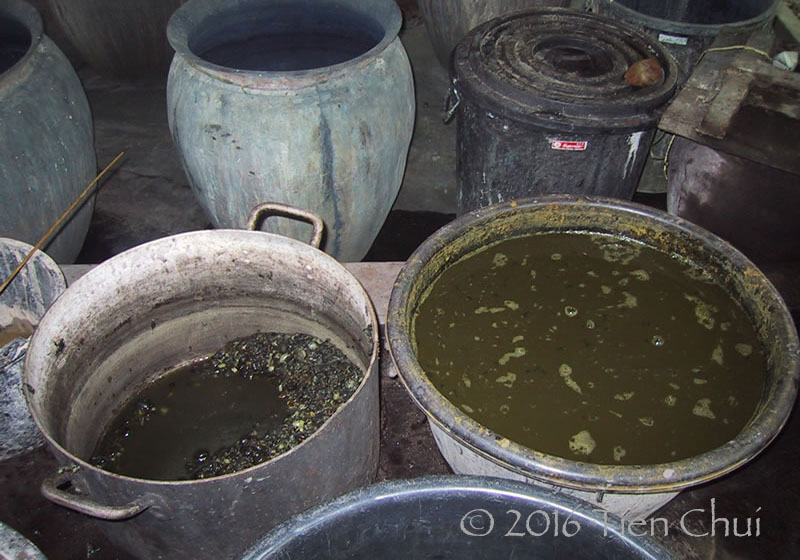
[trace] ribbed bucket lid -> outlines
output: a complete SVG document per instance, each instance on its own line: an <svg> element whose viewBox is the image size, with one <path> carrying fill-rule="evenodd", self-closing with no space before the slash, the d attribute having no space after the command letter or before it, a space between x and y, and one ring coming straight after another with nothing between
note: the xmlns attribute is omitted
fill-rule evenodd
<svg viewBox="0 0 800 560"><path fill-rule="evenodd" d="M555 8L522 11L497 18L476 28L460 42L454 52L452 70L456 91L498 115L554 130L590 132L640 130L654 126L676 89L678 72L675 60L657 41L614 20L591 13ZM646 58L656 58L663 71L663 79L653 85L638 87L628 84L623 76L631 65Z"/></svg>

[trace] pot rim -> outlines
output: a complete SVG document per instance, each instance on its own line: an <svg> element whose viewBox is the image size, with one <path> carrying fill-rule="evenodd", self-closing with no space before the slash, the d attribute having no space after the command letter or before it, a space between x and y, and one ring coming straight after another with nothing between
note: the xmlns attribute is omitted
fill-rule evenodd
<svg viewBox="0 0 800 560"><path fill-rule="evenodd" d="M195 484L212 484L235 477L247 478L266 466L288 458L299 449L313 441L342 411L364 391L371 378L378 375L377 370L380 349L378 321L374 306L365 289L355 276L333 257L312 246L292 238L266 232L231 229L218 229L186 232L162 238L136 246L110 258L86 273L71 284L54 305L68 305L71 299L81 300L83 296L90 297L95 285L104 283L102 276L105 269L119 266L126 268L129 261L138 259L139 253L163 246L167 249L176 241L190 245L202 246L205 238L249 238L253 240L259 239L266 244L281 243L287 244L293 251L305 251L315 259L326 261L341 272L362 300L368 313L368 322L372 329L370 336L372 347L368 362L365 367L362 382L350 397L309 437L287 451L268 460L239 471L209 478L188 480L155 480L132 477L111 472L95 466L67 449L50 434L31 405L30 368L28 364L37 351L37 344L44 346L50 341L37 342L38 329L31 338L23 374L23 383L25 398L34 421L48 443L73 464L88 471L115 479L160 487L174 487ZM53 316L47 311L40 324L49 321L48 315ZM169 251L164 250L158 253L165 257ZM88 296L82 292L89 292Z"/></svg>
<svg viewBox="0 0 800 560"><path fill-rule="evenodd" d="M607 198L553 195L508 202L473 211L460 217L435 233L414 252L399 273L390 298L386 327L389 350L401 380L412 398L429 419L457 441L488 460L522 475L548 483L585 491L639 494L673 492L717 478L743 465L764 450L784 426L794 405L800 373L800 342L789 311L775 288L753 263L731 245L713 234L681 218L635 203ZM560 205L596 209L650 221L672 232L688 234L716 255L731 260L734 270L746 277L749 285L760 291L777 319L770 335L784 341L788 358L786 368L764 390L761 401L750 421L733 440L697 456L672 462L649 465L612 465L584 463L535 451L504 438L472 419L454 405L435 388L416 359L410 337L409 307L414 283L430 260L467 231L481 228L494 220L532 210L548 208L557 209ZM467 251L449 260L455 262L471 251Z"/></svg>
<svg viewBox="0 0 800 560"><path fill-rule="evenodd" d="M177 9L171 16L167 26L167 38L175 53L174 63L180 57L197 70L213 78L236 86L265 90L294 90L300 87L310 87L331 79L352 73L355 68L364 66L370 63L396 39L402 25L402 13L394 1L377 0L386 7L380 12L367 12L363 1L351 0L321 0L331 5L344 4L383 27L384 35L376 45L358 56L337 64L304 70L282 71L260 71L246 70L223 66L208 61L195 54L189 45L190 34L199 26L212 17L226 11L231 12L241 4L263 4L265 10L276 2L272 0L239 0L236 5L219 8L220 3L207 0L189 0Z"/></svg>
<svg viewBox="0 0 800 560"><path fill-rule="evenodd" d="M12 21L16 22L25 27L30 34L30 44L24 55L8 69L0 75L0 88L13 81L14 83L18 79L17 75L27 63L34 53L41 41L44 34L42 18L37 10L30 4L23 0L4 0L2 5L0 5L0 15L5 16Z"/></svg>
<svg viewBox="0 0 800 560"><path fill-rule="evenodd" d="M524 500L531 509L568 512L570 520L574 516L581 521L592 523L599 533L601 527L612 535L631 544L651 558L669 558L667 552L649 535L638 536L618 530L619 522L618 517L607 512L603 513L590 503L565 493L555 494L547 489L508 479L484 476L458 475L428 475L413 479L397 479L380 482L355 490L324 504L319 505L295 516L275 528L249 548L241 560L258 560L269 557L296 539L300 539L319 528L330 526L334 527L338 519L368 514L383 502L421 502L429 495L441 500L449 496L458 498L469 497L477 503L495 504L494 500L499 497L509 500ZM472 512L484 512L492 515L489 511L479 509Z"/></svg>

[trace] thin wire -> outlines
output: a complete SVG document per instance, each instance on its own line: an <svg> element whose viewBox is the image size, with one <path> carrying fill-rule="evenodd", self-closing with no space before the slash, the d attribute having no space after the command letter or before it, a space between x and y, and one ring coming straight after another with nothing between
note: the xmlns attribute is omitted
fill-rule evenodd
<svg viewBox="0 0 800 560"><path fill-rule="evenodd" d="M73 202L30 251L0 287L0 293L1 295L36 252L40 249L61 226L63 223L91 192L93 188L98 182L117 162L126 152L120 152L89 184L84 190Z"/></svg>
<svg viewBox="0 0 800 560"><path fill-rule="evenodd" d="M666 150L663 160L664 161L663 166L663 172L665 180L669 181L668 171L669 155L676 137L676 135L672 135Z"/></svg>
<svg viewBox="0 0 800 560"><path fill-rule="evenodd" d="M718 47L710 48L702 52L700 56L695 64L699 64L699 63L707 53L712 52L726 51L735 50L746 50L761 55L769 60L773 59L770 54L762 50L746 45L735 45L731 46L723 47Z"/></svg>
<svg viewBox="0 0 800 560"><path fill-rule="evenodd" d="M659 131L661 134L652 142L650 146L649 151L650 158L654 161L663 161L664 158L655 154L653 150L654 148L664 141L664 140L668 134L666 131Z"/></svg>

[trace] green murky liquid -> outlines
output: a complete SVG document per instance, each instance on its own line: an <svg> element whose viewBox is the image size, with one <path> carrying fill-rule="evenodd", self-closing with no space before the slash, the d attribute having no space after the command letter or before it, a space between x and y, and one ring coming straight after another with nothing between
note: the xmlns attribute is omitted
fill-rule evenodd
<svg viewBox="0 0 800 560"><path fill-rule="evenodd" d="M199 450L213 451L237 441L242 435L252 431L267 433L282 421L288 413L286 405L280 397L278 382L274 377L258 376L249 379L236 375L227 377L208 374L204 366L205 362L201 361L178 367L151 383L123 408L98 444L93 456L103 459L99 466L109 471L134 477L153 480L183 480L189 478L186 465L194 463Z"/></svg>
<svg viewBox="0 0 800 560"><path fill-rule="evenodd" d="M740 305L692 264L633 241L603 235L551 233L506 240L464 258L446 270L434 283L413 320L419 362L435 386L453 403L478 422L502 436L534 450L566 458L600 464L655 464L687 458L710 450L735 437L752 416L761 397L767 366L753 326Z"/></svg>
<svg viewBox="0 0 800 560"><path fill-rule="evenodd" d="M92 464L108 471L144 479L165 480L199 479L226 475L260 464L286 452L306 440L351 397L363 380L364 372L332 341L301 333L260 332L230 341L221 349L205 359L177 366L146 385L125 404L101 436L91 457Z"/></svg>

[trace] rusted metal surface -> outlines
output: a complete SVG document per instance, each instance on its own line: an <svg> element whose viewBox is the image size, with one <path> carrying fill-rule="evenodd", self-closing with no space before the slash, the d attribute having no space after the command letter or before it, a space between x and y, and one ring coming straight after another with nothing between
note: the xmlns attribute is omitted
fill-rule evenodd
<svg viewBox="0 0 800 560"><path fill-rule="evenodd" d="M675 91L678 77L676 62L656 40L611 19L588 13L553 8L517 12L477 27L456 48L453 60L453 96L458 123L457 146L457 171L460 191L459 208L461 213L486 205L516 198L555 193L613 196L630 199L635 191L658 118ZM632 64L651 58L662 70L662 78L644 87L632 86L623 77Z"/></svg>
<svg viewBox="0 0 800 560"><path fill-rule="evenodd" d="M722 477L754 458L778 435L793 408L800 378L800 345L792 319L779 294L752 262L716 236L682 219L645 207L620 201L561 196L544 197L492 206L463 216L440 230L420 247L409 259L397 278L390 302L387 331L392 357L409 392L431 422L469 450L478 453L482 458L530 479L587 492L628 495L634 505L638 494L672 493ZM543 231L564 232L577 230L621 236L679 256L697 264L739 300L755 325L769 364L762 400L750 422L734 440L693 458L659 465L623 466L594 465L546 455L514 443L478 424L439 393L423 371L415 355L412 324L414 315L427 290L441 272L470 252L502 239Z"/></svg>
<svg viewBox="0 0 800 560"><path fill-rule="evenodd" d="M49 479L44 491L59 503L100 518L131 518L101 525L115 546L142 558L233 558L268 528L309 507L372 481L377 473L379 444L378 375L378 322L364 288L331 257L298 241L266 233L227 230L192 232L144 244L99 265L75 282L51 307L30 342L25 371L26 395L34 418L62 466L61 479ZM302 332L333 340L366 374L355 394L314 434L289 452L238 473L195 481L152 481L111 474L88 463L88 457L119 406L150 380L176 364L211 354L227 341L258 331ZM77 498L53 489L66 479L82 494Z"/></svg>

